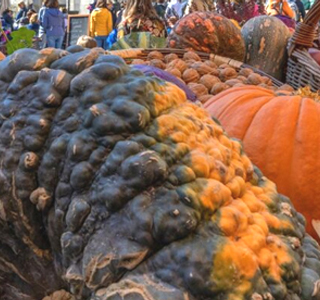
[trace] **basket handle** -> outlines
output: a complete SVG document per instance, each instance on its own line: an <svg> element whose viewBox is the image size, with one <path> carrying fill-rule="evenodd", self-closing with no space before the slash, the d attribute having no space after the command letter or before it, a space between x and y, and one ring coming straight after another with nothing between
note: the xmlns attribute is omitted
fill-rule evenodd
<svg viewBox="0 0 320 300"><path fill-rule="evenodd" d="M299 23L296 27L294 34L290 40L288 48L288 53L290 57L292 53L296 47L300 46L308 48L312 47L314 41L317 37L317 33L318 23L320 19L320 0L317 0L308 12L303 22Z"/></svg>

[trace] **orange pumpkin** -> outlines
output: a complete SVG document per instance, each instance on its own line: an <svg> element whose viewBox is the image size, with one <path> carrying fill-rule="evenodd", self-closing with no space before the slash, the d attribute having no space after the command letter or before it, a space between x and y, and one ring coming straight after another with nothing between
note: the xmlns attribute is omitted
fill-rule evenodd
<svg viewBox="0 0 320 300"><path fill-rule="evenodd" d="M0 50L0 61L6 58L6 57Z"/></svg>
<svg viewBox="0 0 320 300"><path fill-rule="evenodd" d="M220 121L229 135L242 140L244 145L244 149L250 158L262 171L265 175L277 184L279 192L289 196L297 209L307 218L307 229L311 235L319 240L320 206L320 104L312 99L294 95L282 94L256 86L246 86L229 89L212 98L205 104L205 108L216 118Z"/></svg>
<svg viewBox="0 0 320 300"><path fill-rule="evenodd" d="M209 53L213 53L241 61L244 61L245 51L245 43L240 30L234 24L234 23L227 18L213 12L195 12L185 16L177 22L167 39L167 44L169 48L173 48L199 51Z"/></svg>

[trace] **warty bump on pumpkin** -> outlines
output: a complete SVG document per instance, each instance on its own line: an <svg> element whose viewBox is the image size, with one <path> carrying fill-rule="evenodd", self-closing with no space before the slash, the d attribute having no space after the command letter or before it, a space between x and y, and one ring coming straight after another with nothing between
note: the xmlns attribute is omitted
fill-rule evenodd
<svg viewBox="0 0 320 300"><path fill-rule="evenodd" d="M276 183L279 191L290 198L296 208L306 219L306 228L308 233L320 242L320 204L320 182L319 171L320 167L319 152L320 138L318 134L320 126L320 112L319 95L311 92L308 87L300 89L296 92L281 90L274 92L261 87L253 86L246 86L231 89L211 98L204 106L210 114L219 120L229 135L242 140L245 151L253 163L259 167L266 176Z"/></svg>

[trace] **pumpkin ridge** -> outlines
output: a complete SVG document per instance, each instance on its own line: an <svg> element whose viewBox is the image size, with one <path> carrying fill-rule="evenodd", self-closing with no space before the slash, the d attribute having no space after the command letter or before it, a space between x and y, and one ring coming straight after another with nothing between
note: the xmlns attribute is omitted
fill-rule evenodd
<svg viewBox="0 0 320 300"><path fill-rule="evenodd" d="M211 97L208 101L205 102L204 107L205 109L213 103L217 102L222 98L223 98L227 95L237 95L238 91L240 94L240 95L244 93L242 86L238 87L234 87L231 89L223 91L220 93L216 95ZM261 87L257 86L250 85L246 85L246 89L257 92L257 90L261 92L265 92L267 94L264 96L268 96L268 95L272 96L274 93L271 91ZM248 93L246 92L245 92L246 95Z"/></svg>
<svg viewBox="0 0 320 300"><path fill-rule="evenodd" d="M301 115L302 111L301 112L303 102L301 98L297 96L293 96L291 100L290 98L290 102L293 103L293 101L298 100L299 102L299 106L297 110L297 114L298 115L294 116L294 119L298 120L298 122L295 122L295 125L293 129L295 133L296 131L299 127L299 119ZM290 151L291 161L295 158L295 154L296 148L294 147L295 141L295 135L292 135L292 143L290 143L292 146L291 153ZM288 101L287 100L285 96L281 96L278 98L280 102L284 97L284 101ZM290 164L289 173L289 174L293 174L292 173L293 164ZM288 147L286 150L286 153L288 153ZM286 192L285 195L288 195ZM281 172L280 170L279 172ZM289 158L289 155L288 156Z"/></svg>
<svg viewBox="0 0 320 300"><path fill-rule="evenodd" d="M242 132L242 136L239 132L238 138L242 140L245 140L246 134L252 124L253 123L256 116L260 109L261 109L267 104L270 99L268 96L263 96L256 99L258 100L256 101L261 100L261 103L263 100L267 100L254 112L256 113L252 114L252 118L249 123L246 127L246 129ZM222 110L220 116L222 117L224 110ZM230 109L231 107L232 106L227 107ZM246 97L246 95L242 96L245 97ZM251 99L247 100L250 101L250 100Z"/></svg>
<svg viewBox="0 0 320 300"><path fill-rule="evenodd" d="M263 109L258 111L255 117L255 121L251 123L252 126L247 130L243 140L244 143L247 143L246 137L250 136L251 132L256 132L256 123L259 122L259 118L264 120L263 116L267 115L271 116L266 112L270 111L275 110L273 117L274 118L267 123L265 119L265 127L264 136L264 140L267 140L270 145L270 151L272 151L272 148L275 147L273 143L283 143L286 138L282 136L280 141L277 137L277 133L278 129L276 126L275 118L279 119L280 124L284 123L285 116L288 115L290 106L291 108L292 106L297 116L299 112L296 107L295 110L292 101L288 102L287 103L286 111L285 112L286 114L280 118L279 114L277 112L276 107L281 105L281 101L288 101L284 95L280 97L274 97L265 105ZM256 166L261 167L262 159L272 166L273 166L272 161L264 152L259 153L254 156L260 161L255 163L258 165ZM272 173L277 179L282 173L280 166L285 165L283 160L280 165L276 168L273 167L273 171ZM286 156L292 157L293 148L287 140L289 147L285 147L286 154L290 153L292 154ZM246 145L245 150L251 158L252 152L250 146ZM286 129L286 133L290 129L290 133L294 131L291 127ZM290 124L290 121L287 121L287 124Z"/></svg>
<svg viewBox="0 0 320 300"><path fill-rule="evenodd" d="M247 96L245 95L240 95L235 101L231 101L228 103L221 103L221 107L218 106L217 109L220 109L219 114L215 114L214 116L220 121L220 119L228 119L230 111L232 112L232 108L235 107L236 102L238 104L240 103L245 104ZM239 139L243 140L243 135L245 131L240 130L236 129L239 127L236 125L231 129L229 127L229 130L235 131L234 135ZM246 127L248 128L252 121L252 119ZM236 114L236 117L242 117L238 114ZM238 122L242 122L241 120ZM223 123L221 123L222 125L223 127ZM228 132L228 130L225 131ZM263 98L265 97L260 97ZM214 110L213 113L214 114Z"/></svg>
<svg viewBox="0 0 320 300"><path fill-rule="evenodd" d="M320 182L317 170L320 169L319 157L320 159L319 148L315 145L320 145L320 138L315 134L309 137L308 137L310 129L311 131L310 123L312 119L310 113L312 113L316 118L314 123L319 124L313 127L320 128L320 111L319 106L313 99L303 98L301 101L301 110L297 124L297 126L294 143L294 148L297 149L296 145L300 140L304 145L303 152L300 150L294 157L297 161L301 161L297 165L293 164L293 169L291 169L291 176L292 180L293 174L298 175L301 171L298 166L301 165L305 172L309 173L314 179L314 183L316 186L320 186ZM305 210L304 215L308 220L312 220L312 215L319 215L320 210L311 202L301 201L295 204L300 211L303 209ZM292 185L287 194L291 196L295 194L300 198L303 194L299 185ZM300 175L300 180L297 179L302 185L307 184L307 179ZM315 232L310 221L307 221L307 229L311 232ZM317 192L312 192L309 197L317 197ZM307 145L310 145L307 149Z"/></svg>
<svg viewBox="0 0 320 300"><path fill-rule="evenodd" d="M244 141L246 137L247 133L250 129L251 126L255 120L258 116L257 116L261 110L265 108L269 103L270 105L270 99L269 97L268 101L267 101L261 105L257 111L255 113L249 125L244 132L245 132L243 138L240 139ZM260 98L261 97L257 98L260 99ZM271 100L272 102L272 99Z"/></svg>

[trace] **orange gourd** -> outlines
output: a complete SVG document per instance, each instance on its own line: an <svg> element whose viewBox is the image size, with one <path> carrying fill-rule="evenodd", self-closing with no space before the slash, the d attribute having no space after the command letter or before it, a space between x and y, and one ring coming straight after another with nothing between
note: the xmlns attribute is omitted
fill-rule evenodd
<svg viewBox="0 0 320 300"><path fill-rule="evenodd" d="M257 165L267 177L274 181L277 185L279 192L289 196L298 210L307 218L307 229L313 236L319 240L319 236L316 232L317 222L320 218L320 136L319 132L320 126L320 104L312 99L296 95L291 95L287 92L279 93L256 86L247 86L229 89L212 98L205 104L205 108L216 118L220 121L229 135L242 140L244 145L244 149L253 163Z"/></svg>
<svg viewBox="0 0 320 300"><path fill-rule="evenodd" d="M238 27L229 19L223 16L213 12L201 12L197 11L187 15L180 19L175 25L167 39L167 44L169 48L192 50L221 55L241 61L244 61L245 51L245 42Z"/></svg>
<svg viewBox="0 0 320 300"><path fill-rule="evenodd" d="M222 129L204 109L188 101L184 92L175 85L144 74L133 67L128 67L123 60L98 49L84 50L75 53L49 48L39 52L32 49L22 49L0 62L0 237L0 300L17 300L48 299L145 300L320 300L320 247L305 231L303 218L286 197L279 195L274 184L255 169L244 152L240 143L227 137ZM60 291L64 288L74 296Z"/></svg>

